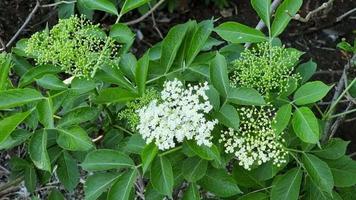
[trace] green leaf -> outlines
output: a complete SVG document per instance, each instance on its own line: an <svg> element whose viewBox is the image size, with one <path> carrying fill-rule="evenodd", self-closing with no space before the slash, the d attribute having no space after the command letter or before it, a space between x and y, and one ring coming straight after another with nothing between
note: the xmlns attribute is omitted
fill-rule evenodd
<svg viewBox="0 0 356 200"><path fill-rule="evenodd" d="M67 89L67 86L59 79L55 75L51 74L47 74L41 77L41 78L36 80L36 83L40 86L46 89L53 90L63 90Z"/></svg>
<svg viewBox="0 0 356 200"><path fill-rule="evenodd" d="M9 73L12 66L11 59L11 58L10 54L1 53L0 56L0 91L5 90L7 88L9 80Z"/></svg>
<svg viewBox="0 0 356 200"><path fill-rule="evenodd" d="M76 108L64 115L58 122L57 126L60 127L66 127L71 126L77 124L83 123L84 122L93 120L97 118L99 114L99 110L95 107L78 107L80 108Z"/></svg>
<svg viewBox="0 0 356 200"><path fill-rule="evenodd" d="M145 53L145 54L137 63L136 72L135 74L136 82L138 89L138 93L142 96L143 94L144 96L146 83L148 70L149 64L149 51Z"/></svg>
<svg viewBox="0 0 356 200"><path fill-rule="evenodd" d="M24 170L24 178L26 189L31 193L35 191L37 183L37 175L34 167L32 165L27 167Z"/></svg>
<svg viewBox="0 0 356 200"><path fill-rule="evenodd" d="M118 67L117 65L113 66L103 65L101 66L101 70L97 72L96 77L95 75L96 78L105 82L115 84L119 86L127 89L133 91L135 91L134 87L133 87L131 82L127 79Z"/></svg>
<svg viewBox="0 0 356 200"><path fill-rule="evenodd" d="M268 29L270 29L270 25L271 9L271 0L251 0L251 2L252 6L257 13L258 15L263 21Z"/></svg>
<svg viewBox="0 0 356 200"><path fill-rule="evenodd" d="M26 119L32 111L32 110L29 111L21 113L17 113L11 116L4 118L0 121L0 128L1 132L0 137L0 144L2 144L10 135L22 121Z"/></svg>
<svg viewBox="0 0 356 200"><path fill-rule="evenodd" d="M318 120L317 119L311 110L307 107L302 107L300 108L296 108L295 113L294 111L292 122L293 128L296 134L303 142L315 144L318 142L320 137Z"/></svg>
<svg viewBox="0 0 356 200"><path fill-rule="evenodd" d="M181 45L185 35L187 31L187 27L184 23L180 25L174 26L175 27L171 28L164 40L163 39L161 50L161 57L160 64L163 69L165 69L165 73L169 72L170 69L177 55L178 50Z"/></svg>
<svg viewBox="0 0 356 200"><path fill-rule="evenodd" d="M225 57L218 53L217 53L210 66L210 78L213 85L218 91L222 96L227 97L228 93L230 89L230 85L228 76L227 65L225 58Z"/></svg>
<svg viewBox="0 0 356 200"><path fill-rule="evenodd" d="M120 61L120 70L131 80L135 80L134 75L136 71L137 61L136 57L131 53L127 53L127 54L122 55ZM151 48L150 52L150 54L152 50Z"/></svg>
<svg viewBox="0 0 356 200"><path fill-rule="evenodd" d="M40 131L38 131L34 133L29 143L28 150L29 150L29 154L33 162L37 168L50 172L51 170L51 165L49 157L47 150L47 132L44 130Z"/></svg>
<svg viewBox="0 0 356 200"><path fill-rule="evenodd" d="M281 4L277 9L275 14L275 18L272 24L272 37L275 37L282 33L284 29L285 29L292 18L298 11L300 8L303 2L302 0L284 0Z"/></svg>
<svg viewBox="0 0 356 200"><path fill-rule="evenodd" d="M57 10L58 8L58 18L61 19L65 19L69 18L76 13L74 13L75 11L75 2L71 2L73 3L65 3L58 5Z"/></svg>
<svg viewBox="0 0 356 200"><path fill-rule="evenodd" d="M320 100L324 97L325 97L328 92L330 91L331 87L328 86L323 83L324 82L319 81L315 81L313 82L309 82L303 85L295 92L294 96L294 100L295 104L299 105L303 105L313 103Z"/></svg>
<svg viewBox="0 0 356 200"><path fill-rule="evenodd" d="M279 109L276 114L275 121L272 122L272 126L276 133L277 134L281 134L288 125L292 114L292 107L290 104L286 104L279 108Z"/></svg>
<svg viewBox="0 0 356 200"><path fill-rule="evenodd" d="M242 24L235 22L226 22L216 27L214 31L221 37L225 40L232 43L242 43L251 42L251 43L255 42L259 42L266 41L267 40L265 36L262 32L258 30Z"/></svg>
<svg viewBox="0 0 356 200"><path fill-rule="evenodd" d="M238 165L235 165L232 172L232 176L239 186L242 186L247 188L259 186L260 187L265 187L265 185L255 177L253 173L249 170L247 170L242 167Z"/></svg>
<svg viewBox="0 0 356 200"><path fill-rule="evenodd" d="M209 90L208 90L205 92L208 97L209 100L211 105L213 106L214 110L218 111L220 108L220 96L217 90L211 85L209 85Z"/></svg>
<svg viewBox="0 0 356 200"><path fill-rule="evenodd" d="M336 160L327 160L327 162L331 170L333 176L334 182L336 187L348 187L355 186L356 182L356 161L352 160L350 157L346 156L342 156L342 157Z"/></svg>
<svg viewBox="0 0 356 200"><path fill-rule="evenodd" d="M240 122L239 116L237 110L232 105L226 104L224 105L223 105L219 111L220 112L215 113L215 118L219 120L218 121L228 127L234 128L235 130L239 130L239 126Z"/></svg>
<svg viewBox="0 0 356 200"><path fill-rule="evenodd" d="M132 170L126 172L122 175L118 177L116 181L109 190L107 199L110 200L128 200L130 196L130 194L132 190L138 174L136 169L130 169Z"/></svg>
<svg viewBox="0 0 356 200"><path fill-rule="evenodd" d="M31 135L31 133L23 129L16 129L18 130L14 130L8 138L1 143L0 144L0 150L8 150L17 146L21 144L27 140Z"/></svg>
<svg viewBox="0 0 356 200"><path fill-rule="evenodd" d="M57 170L57 174L58 178L67 190L72 191L76 188L76 187L79 182L79 178L80 176L76 161L72 158L70 154L65 151L64 151L57 161L58 166Z"/></svg>
<svg viewBox="0 0 356 200"><path fill-rule="evenodd" d="M135 35L127 25L121 23L117 23L113 25L110 30L110 37L114 38L117 42L128 44L132 43L135 37Z"/></svg>
<svg viewBox="0 0 356 200"><path fill-rule="evenodd" d="M117 173L108 172L106 173L97 173L88 177L85 182L84 186L85 200L97 200L101 195L103 193L115 182L120 175Z"/></svg>
<svg viewBox="0 0 356 200"><path fill-rule="evenodd" d="M183 198L183 200L199 200L201 199L198 187L197 186L195 183L190 183L189 186L185 192Z"/></svg>
<svg viewBox="0 0 356 200"><path fill-rule="evenodd" d="M200 23L199 24L197 29L194 33L191 39L191 42L188 47L186 54L186 63L185 63L188 67L191 65L195 58L201 50L208 39L213 29L213 20L207 20Z"/></svg>
<svg viewBox="0 0 356 200"><path fill-rule="evenodd" d="M118 12L114 4L109 0L82 0L82 4L87 8L93 10L98 10L110 13L116 15L118 15Z"/></svg>
<svg viewBox="0 0 356 200"><path fill-rule="evenodd" d="M205 176L204 178L199 181L199 184L205 189L213 193L219 197L229 197L238 194L242 193L236 183L234 179L228 174L227 173L225 169L216 169L212 167L209 167Z"/></svg>
<svg viewBox="0 0 356 200"><path fill-rule="evenodd" d="M195 182L201 179L205 174L207 170L208 165L208 161L206 160L204 160L198 157L192 157L188 158L184 161L182 170L184 178L188 181L191 182Z"/></svg>
<svg viewBox="0 0 356 200"><path fill-rule="evenodd" d="M54 124L53 115L54 115L53 110L52 100L50 98L46 98L38 103L37 107L38 119L45 128L54 128Z"/></svg>
<svg viewBox="0 0 356 200"><path fill-rule="evenodd" d="M311 152L319 157L327 159L337 159L345 155L347 147L350 142L349 141L345 141L339 138L333 138L325 145L323 145L321 149L319 149L311 151Z"/></svg>
<svg viewBox="0 0 356 200"><path fill-rule="evenodd" d="M79 94L83 94L88 92L96 88L96 85L94 81L93 80L89 80L82 78L83 79L78 78L74 78L71 83L71 90L74 92Z"/></svg>
<svg viewBox="0 0 356 200"><path fill-rule="evenodd" d="M107 88L100 91L98 96L96 97L95 102L99 104L114 103L125 103L139 96L137 94L132 92L125 89L116 87L117 88Z"/></svg>
<svg viewBox="0 0 356 200"><path fill-rule="evenodd" d="M151 168L150 173L150 177L151 181L150 181L154 189L155 189L160 193L171 197L172 196L174 181L172 166L169 160L163 156L158 156L154 161Z"/></svg>
<svg viewBox="0 0 356 200"><path fill-rule="evenodd" d="M145 4L149 2L151 0L125 0L125 3L124 3L120 12L120 15L122 15L128 12Z"/></svg>
<svg viewBox="0 0 356 200"><path fill-rule="evenodd" d="M302 154L302 162L313 183L322 191L326 192L330 194L331 194L334 183L333 177L331 171L329 167L326 163L315 156L311 154L305 154Z"/></svg>
<svg viewBox="0 0 356 200"><path fill-rule="evenodd" d="M90 150L93 146L92 142L85 130L78 126L74 126L74 127L67 129L62 129L60 128L52 129L58 132L57 144L64 149L71 151L86 151Z"/></svg>
<svg viewBox="0 0 356 200"><path fill-rule="evenodd" d="M46 74L55 74L61 72L61 69L57 67L49 65L42 65L44 66L35 67L30 69L22 76L21 77L19 83L19 87L23 87L35 81L35 80L40 78Z"/></svg>
<svg viewBox="0 0 356 200"><path fill-rule="evenodd" d="M141 154L142 151L146 145L145 140L143 140L142 136L138 133L136 133L131 136L127 142L124 148L124 150L128 152L137 154Z"/></svg>
<svg viewBox="0 0 356 200"><path fill-rule="evenodd" d="M308 61L308 62L301 64L296 68L296 73L299 73L302 78L301 81L301 83L305 83L306 82L312 77L315 72L317 68L317 64L311 60Z"/></svg>
<svg viewBox="0 0 356 200"><path fill-rule="evenodd" d="M271 200L298 200L299 194L302 178L302 171L299 169L295 168L288 171L288 172L281 176L275 178L272 188L271 193Z"/></svg>
<svg viewBox="0 0 356 200"><path fill-rule="evenodd" d="M153 161L156 156L158 152L158 148L153 142L149 144L145 146L146 147L142 150L141 155L142 165L143 173L145 173L150 166L152 161Z"/></svg>
<svg viewBox="0 0 356 200"><path fill-rule="evenodd" d="M231 88L228 93L228 101L235 104L240 105L264 105L266 104L262 96L254 89L250 88L241 87L239 88Z"/></svg>
<svg viewBox="0 0 356 200"><path fill-rule="evenodd" d="M105 170L116 169L124 167L131 167L135 166L135 165L131 158L125 154L121 152L115 150L105 149L99 149L101 150L96 150L89 153L87 155L84 161L81 165L84 170L91 171L101 171Z"/></svg>
<svg viewBox="0 0 356 200"><path fill-rule="evenodd" d="M12 89L4 91L0 91L0 109L6 109L24 105L32 102L40 100L45 98L39 92L33 89L26 88L24 89Z"/></svg>
<svg viewBox="0 0 356 200"><path fill-rule="evenodd" d="M48 200L65 200L65 199L61 192L57 189L52 189L48 197Z"/></svg>
<svg viewBox="0 0 356 200"><path fill-rule="evenodd" d="M203 145L200 146L195 143L197 142L190 140L186 140L183 147L186 148L187 148L195 153L195 154L203 159L208 160L215 160L219 162L221 162L221 159L220 154L218 149L214 144L210 147Z"/></svg>

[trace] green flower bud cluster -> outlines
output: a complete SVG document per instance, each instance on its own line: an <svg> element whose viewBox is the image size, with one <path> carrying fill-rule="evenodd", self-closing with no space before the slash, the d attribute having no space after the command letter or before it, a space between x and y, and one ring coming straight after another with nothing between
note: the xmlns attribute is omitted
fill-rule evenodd
<svg viewBox="0 0 356 200"><path fill-rule="evenodd" d="M272 106L266 105L268 106L256 107L241 107L237 109L240 115L240 127L238 131L230 128L226 131L222 131L221 139L219 141L225 146L225 152L234 154L241 166L248 170L251 170L253 166L258 166L271 160L275 165L279 166L286 161L285 157L287 153L283 147L284 139L280 136L283 134L277 135L272 127L272 123L274 119L274 110Z"/></svg>
<svg viewBox="0 0 356 200"><path fill-rule="evenodd" d="M279 94L288 88L288 83L290 78L299 79L299 74L292 74L295 65L301 55L300 51L277 46L272 46L268 43L259 43L255 48L249 49L241 53L241 57L235 61L231 78L231 85L234 87L240 86L254 88L266 97L273 93Z"/></svg>
<svg viewBox="0 0 356 200"><path fill-rule="evenodd" d="M146 106L153 100L155 99L159 99L160 97L159 93L156 90L152 89L148 89L145 94L141 97L126 104L126 108L123 110L118 114L118 118L121 120L126 119L131 130L136 130L136 128L140 120L137 111Z"/></svg>
<svg viewBox="0 0 356 200"><path fill-rule="evenodd" d="M26 49L25 50L27 54L35 58L36 64L52 64L61 67L65 72L75 76L88 78L93 77L100 66L105 64L109 65L113 65L117 50L117 47L113 39L107 36L99 27L99 25L94 25L83 17L72 16L71 18L65 19L60 19L58 24L54 26L51 30L46 30L36 33L28 40Z"/></svg>

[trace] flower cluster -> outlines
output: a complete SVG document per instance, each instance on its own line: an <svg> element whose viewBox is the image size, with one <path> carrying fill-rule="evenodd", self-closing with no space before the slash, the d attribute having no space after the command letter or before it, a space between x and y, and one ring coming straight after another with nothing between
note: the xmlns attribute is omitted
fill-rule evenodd
<svg viewBox="0 0 356 200"><path fill-rule="evenodd" d="M146 141L146 143L155 142L159 149L163 150L175 147L176 142L181 142L185 139L191 140L192 139L196 140L197 144L211 146L211 133L217 121L217 120L210 121L206 120L205 115L207 113L212 109L212 107L205 93L209 88L207 83L193 86L188 85L188 88L184 88L183 83L175 79L174 81L165 81L163 90L161 93L161 103L157 99L150 102L149 104L138 111L139 121L137 128L139 132Z"/></svg>
<svg viewBox="0 0 356 200"><path fill-rule="evenodd" d="M234 154L239 161L239 165L250 171L251 167L260 165L269 161L278 166L281 164L286 162L285 157L287 153L283 148L282 144L284 141L280 135L276 135L274 129L272 128L273 114L274 110L268 106L261 107L242 107L238 109L240 116L240 127L238 131L230 128L226 131L222 131L222 135L220 142L224 143L225 152Z"/></svg>
<svg viewBox="0 0 356 200"><path fill-rule="evenodd" d="M268 43L259 43L256 48L242 52L240 58L235 61L232 75L230 80L233 87L240 86L253 88L259 91L262 95L267 96L271 93L275 93L279 94L288 88L288 83L290 78L299 79L298 74L292 74L295 65L302 54L296 50L277 46L272 46Z"/></svg>
<svg viewBox="0 0 356 200"><path fill-rule="evenodd" d="M125 119L126 119L131 130L136 130L138 124L140 119L139 118L138 114L136 111L142 108L150 103L150 102L159 97L159 93L155 90L154 89L150 89L146 91L146 92L143 96L137 99L126 104L126 108L119 113L118 116L120 120Z"/></svg>
<svg viewBox="0 0 356 200"><path fill-rule="evenodd" d="M54 26L51 30L46 30L36 33L29 39L25 50L27 54L32 56L38 64L52 64L60 67L66 72L77 77L93 77L100 66L104 64L113 65L117 50L114 40L109 37L100 29L98 25L94 25L83 18L74 16L68 19L60 19L58 24Z"/></svg>

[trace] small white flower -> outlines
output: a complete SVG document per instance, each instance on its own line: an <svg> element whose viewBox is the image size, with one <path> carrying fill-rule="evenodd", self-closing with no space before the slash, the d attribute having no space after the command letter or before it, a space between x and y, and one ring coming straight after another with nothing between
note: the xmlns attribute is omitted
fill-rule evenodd
<svg viewBox="0 0 356 200"><path fill-rule="evenodd" d="M207 83L193 86L189 85L187 89L184 88L183 83L175 79L174 81L165 81L163 90L161 93L162 104L155 100L149 103L150 104L137 111L140 119L137 129L142 136L146 141L146 143L155 142L159 149L163 150L175 147L177 142L181 142L185 139L195 139L198 145L212 146L211 140L212 138L211 133L218 120L208 121L205 119L204 115L209 112L212 108L205 93L209 88Z"/></svg>

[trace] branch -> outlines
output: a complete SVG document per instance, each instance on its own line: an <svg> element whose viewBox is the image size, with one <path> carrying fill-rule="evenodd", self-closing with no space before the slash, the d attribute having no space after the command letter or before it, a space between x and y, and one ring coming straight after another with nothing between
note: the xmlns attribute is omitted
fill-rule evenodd
<svg viewBox="0 0 356 200"><path fill-rule="evenodd" d="M307 14L305 18L302 17L298 14L297 14L292 18L295 20L306 23L307 22L316 14L325 9L331 7L334 1L335 0L329 0L328 2L324 3L319 7L311 11Z"/></svg>
<svg viewBox="0 0 356 200"><path fill-rule="evenodd" d="M332 104L338 99L345 85L345 81L347 78L347 72L349 69L353 64L353 63L356 59L356 54L354 54L350 61L344 66L344 69L341 77L335 89L335 92L331 100ZM325 143L328 139L330 136L332 132L330 132L331 125L333 120L331 119L326 121L323 133L322 142ZM332 109L329 114L332 115L335 111L335 109Z"/></svg>
<svg viewBox="0 0 356 200"><path fill-rule="evenodd" d="M42 5L40 7L46 8L47 7L53 7L63 4L72 4L77 2L75 1L60 1L55 3Z"/></svg>
<svg viewBox="0 0 356 200"><path fill-rule="evenodd" d="M347 12L336 18L336 22L338 22L342 20L346 17L354 12L356 12L356 8L354 8L352 9Z"/></svg>
<svg viewBox="0 0 356 200"><path fill-rule="evenodd" d="M0 49L0 51L4 51L5 50L12 45L12 44L17 38L23 30L28 24L40 6L40 4L38 0L36 2L36 3L35 7L33 9L26 19L25 21L19 29L6 45L5 48Z"/></svg>
<svg viewBox="0 0 356 200"><path fill-rule="evenodd" d="M146 13L140 17L136 19L131 21L125 22L126 25L132 25L140 22L146 18L158 8L165 0L160 0L159 2L152 7L152 9L151 9Z"/></svg>

